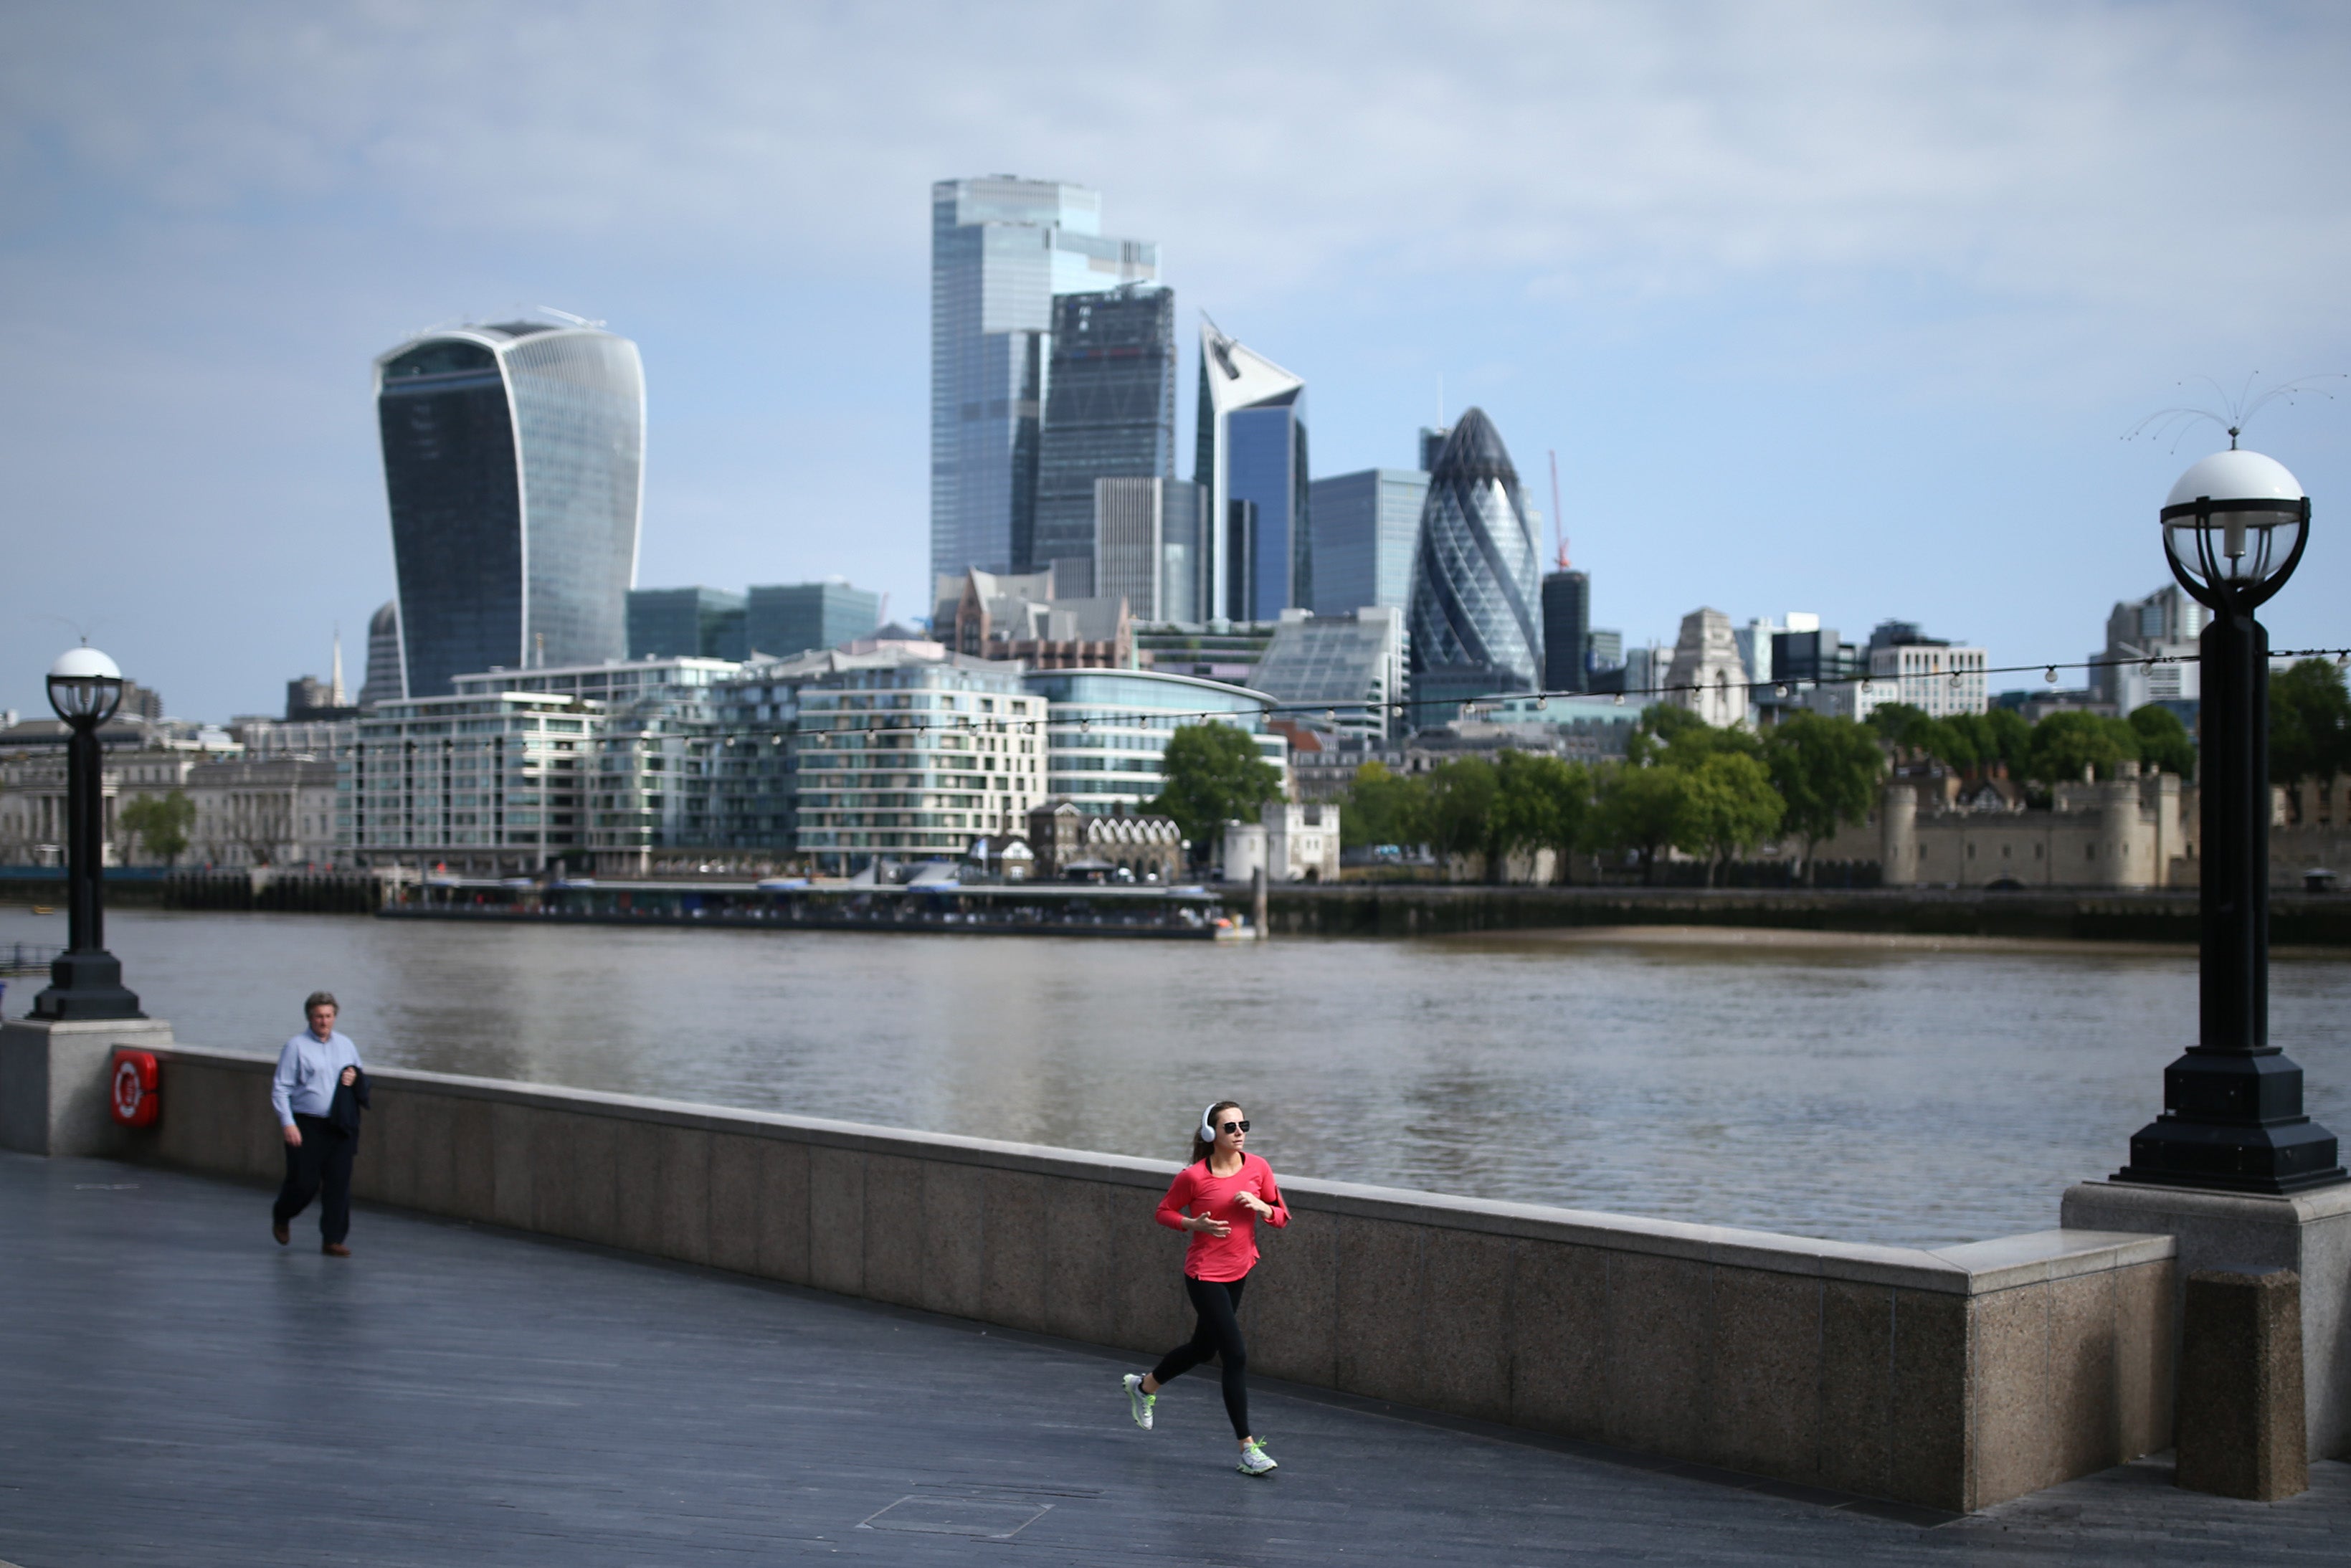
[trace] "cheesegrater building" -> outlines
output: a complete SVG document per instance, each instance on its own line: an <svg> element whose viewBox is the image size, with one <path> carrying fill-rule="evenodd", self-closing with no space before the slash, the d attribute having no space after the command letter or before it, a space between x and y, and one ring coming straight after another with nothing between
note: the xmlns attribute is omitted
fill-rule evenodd
<svg viewBox="0 0 2351 1568"><path fill-rule="evenodd" d="M1480 410L1472 407L1451 431L1433 463L1414 568L1408 626L1416 724L1443 723L1468 697L1540 689L1544 672L1544 643L1539 616L1541 585L1536 540L1510 456L1492 423Z"/></svg>
<svg viewBox="0 0 2351 1568"><path fill-rule="evenodd" d="M627 655L626 598L634 575L642 505L644 397L641 361L633 342L584 323L518 321L427 332L376 360L375 388L398 585L397 621L407 698L450 695L455 676L493 669L590 663Z"/></svg>
<svg viewBox="0 0 2351 1568"><path fill-rule="evenodd" d="M1048 394L1055 297L1104 291L1157 277L1156 245L1102 235L1100 193L1079 185L1001 175L936 182L932 188L931 564L934 579L968 571L1019 572L1033 557L1042 413Z"/></svg>

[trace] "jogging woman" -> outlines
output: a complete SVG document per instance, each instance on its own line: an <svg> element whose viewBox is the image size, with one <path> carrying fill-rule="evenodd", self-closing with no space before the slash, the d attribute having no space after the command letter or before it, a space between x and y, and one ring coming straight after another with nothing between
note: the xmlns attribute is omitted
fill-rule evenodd
<svg viewBox="0 0 2351 1568"><path fill-rule="evenodd" d="M1175 1179L1156 1211L1159 1224L1190 1233L1185 1265L1185 1289L1198 1319L1190 1341L1167 1354L1149 1375L1127 1374L1123 1379L1134 1420L1150 1430L1156 1393L1165 1384L1215 1354L1221 1360L1223 1401L1240 1449L1238 1469L1245 1475L1264 1476L1278 1468L1249 1425L1246 1383L1246 1350L1237 1316L1247 1278L1259 1255L1256 1243L1257 1221L1284 1228L1290 1219L1269 1164L1243 1149L1249 1124L1237 1103L1226 1100L1207 1107L1196 1132L1190 1162Z"/></svg>

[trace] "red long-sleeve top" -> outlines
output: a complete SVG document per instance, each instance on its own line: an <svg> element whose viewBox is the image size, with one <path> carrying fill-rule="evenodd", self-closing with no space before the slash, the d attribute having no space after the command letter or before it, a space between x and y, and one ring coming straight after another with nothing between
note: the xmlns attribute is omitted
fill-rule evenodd
<svg viewBox="0 0 2351 1568"><path fill-rule="evenodd" d="M1212 1175L1205 1159L1187 1166L1176 1176L1156 1211L1157 1222L1171 1228L1184 1229L1185 1214L1225 1221L1231 1228L1222 1239L1204 1231L1192 1231L1183 1270L1188 1277L1207 1282L1228 1282L1245 1278L1259 1257L1255 1237L1259 1217L1238 1200L1239 1192L1251 1192L1273 1210L1264 1222L1279 1228L1288 1226L1290 1217L1268 1162L1245 1152L1240 1168L1228 1177Z"/></svg>

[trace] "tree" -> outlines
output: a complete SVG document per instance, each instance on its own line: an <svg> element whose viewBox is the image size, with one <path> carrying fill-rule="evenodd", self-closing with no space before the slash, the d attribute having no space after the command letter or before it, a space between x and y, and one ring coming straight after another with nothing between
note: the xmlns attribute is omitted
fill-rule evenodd
<svg viewBox="0 0 2351 1568"><path fill-rule="evenodd" d="M1719 883L1723 864L1735 853L1753 848L1780 825L1784 809L1763 764L1752 757L1724 751L1708 758L1687 774L1676 844L1687 853L1706 853L1711 860L1709 883Z"/></svg>
<svg viewBox="0 0 2351 1568"><path fill-rule="evenodd" d="M2137 737L2142 760L2152 766L2185 779L2195 775L2196 745L2177 716L2170 709L2150 703L2131 712L2127 721Z"/></svg>
<svg viewBox="0 0 2351 1568"><path fill-rule="evenodd" d="M2271 677L2270 772L2273 783L2283 785L2313 779L2329 779L2351 768L2351 695L2346 695L2342 673L2325 659L2304 659Z"/></svg>
<svg viewBox="0 0 2351 1568"><path fill-rule="evenodd" d="M1489 876L1499 872L1499 849L1496 835L1495 805L1499 774L1494 765L1479 758L1459 758L1439 764L1422 778L1426 789L1424 822L1427 843L1439 853L1447 856L1485 855Z"/></svg>
<svg viewBox="0 0 2351 1568"><path fill-rule="evenodd" d="M2011 708L1994 708L1985 713L1957 715L1942 721L1969 742L1974 752L1977 766L1986 766L1996 761L2005 765L2012 775L2022 774L2028 765L2032 727Z"/></svg>
<svg viewBox="0 0 2351 1568"><path fill-rule="evenodd" d="M1771 780L1784 804L1783 825L1804 841L1807 866L1821 841L1833 837L1842 825L1863 821L1876 801L1877 782L1886 763L1880 743L1868 728L1849 719L1800 713L1778 724L1764 745Z"/></svg>
<svg viewBox="0 0 2351 1568"><path fill-rule="evenodd" d="M1494 837L1501 852L1552 849L1562 880L1571 856L1586 839L1594 799L1590 768L1548 755L1505 751L1498 762Z"/></svg>
<svg viewBox="0 0 2351 1568"><path fill-rule="evenodd" d="M1342 810L1342 842L1348 847L1423 842L1426 792L1417 779L1395 775L1383 764L1374 759L1358 767Z"/></svg>
<svg viewBox="0 0 2351 1568"><path fill-rule="evenodd" d="M2111 777L2119 762L2136 759L2141 755L2137 732L2126 721L2075 711L2051 714L2033 727L2027 776L2050 784L2081 780L2091 768L2103 777Z"/></svg>
<svg viewBox="0 0 2351 1568"><path fill-rule="evenodd" d="M1684 816L1688 796L1688 773L1682 768L1662 766L1637 766L1627 764L1608 770L1600 783L1595 818L1596 838L1604 846L1635 850L1640 854L1645 884L1652 880L1656 852L1684 835Z"/></svg>
<svg viewBox="0 0 2351 1568"><path fill-rule="evenodd" d="M1194 847L1195 857L1206 858L1228 820L1257 821L1261 804L1279 796L1282 788L1280 771L1261 757L1252 737L1236 727L1214 722L1179 727L1170 737L1161 763L1165 783L1151 809L1174 819Z"/></svg>
<svg viewBox="0 0 2351 1568"><path fill-rule="evenodd" d="M117 821L124 831L139 837L149 853L162 859L168 867L188 848L188 834L195 817L195 806L184 792L176 789L160 799L141 794L119 807Z"/></svg>
<svg viewBox="0 0 2351 1568"><path fill-rule="evenodd" d="M1657 703L1647 707L1628 741L1627 759L1636 766L1660 762L1690 768L1719 750L1758 755L1758 737L1743 728L1712 727L1688 709Z"/></svg>

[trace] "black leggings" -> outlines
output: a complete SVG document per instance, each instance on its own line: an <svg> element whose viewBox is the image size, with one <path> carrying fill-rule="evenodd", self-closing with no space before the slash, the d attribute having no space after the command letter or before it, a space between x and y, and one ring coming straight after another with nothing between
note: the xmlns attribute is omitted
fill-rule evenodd
<svg viewBox="0 0 2351 1568"><path fill-rule="evenodd" d="M1151 1375L1162 1385L1216 1354L1221 1362L1223 1400L1237 1439L1250 1437L1245 1377L1247 1354L1237 1315L1247 1277L1227 1282L1206 1281L1185 1277L1186 1292L1198 1316L1193 1338L1163 1357Z"/></svg>

